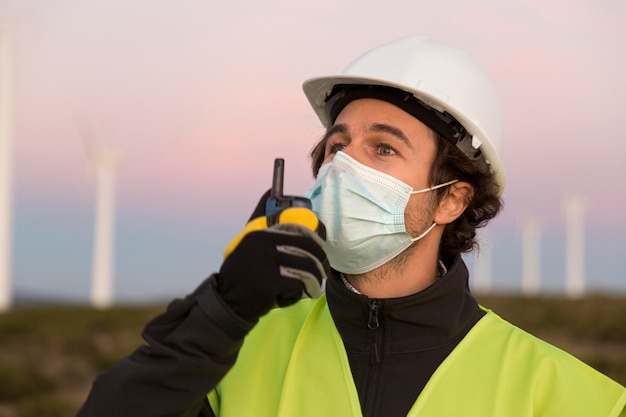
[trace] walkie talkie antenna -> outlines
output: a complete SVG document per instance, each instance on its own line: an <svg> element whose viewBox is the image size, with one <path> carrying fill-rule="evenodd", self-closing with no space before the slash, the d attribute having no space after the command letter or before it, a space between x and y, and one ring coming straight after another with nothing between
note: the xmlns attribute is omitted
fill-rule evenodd
<svg viewBox="0 0 626 417"><path fill-rule="evenodd" d="M308 198L297 196L286 196L283 194L284 186L284 177L285 163L283 158L276 158L274 161L274 167L272 185L269 197L266 203L266 216L271 217L290 207L302 207L311 208L311 203Z"/></svg>
<svg viewBox="0 0 626 417"><path fill-rule="evenodd" d="M271 191L270 194L270 198L278 199L279 200L283 198L284 182L284 159L280 158L276 158L274 162L273 178Z"/></svg>

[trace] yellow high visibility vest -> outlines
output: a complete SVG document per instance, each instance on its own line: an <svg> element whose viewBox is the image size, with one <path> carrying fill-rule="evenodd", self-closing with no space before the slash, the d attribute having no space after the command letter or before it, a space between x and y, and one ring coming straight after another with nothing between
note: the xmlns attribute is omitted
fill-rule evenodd
<svg viewBox="0 0 626 417"><path fill-rule="evenodd" d="M408 413L408 417L592 417L626 417L626 388L561 350L536 338L502 319L489 309L486 314L474 327L436 370ZM274 310L264 317L246 338L234 366L208 397L213 410L221 417L321 417L362 417L357 393L342 340L333 322L324 296L316 300L302 300L290 307Z"/></svg>

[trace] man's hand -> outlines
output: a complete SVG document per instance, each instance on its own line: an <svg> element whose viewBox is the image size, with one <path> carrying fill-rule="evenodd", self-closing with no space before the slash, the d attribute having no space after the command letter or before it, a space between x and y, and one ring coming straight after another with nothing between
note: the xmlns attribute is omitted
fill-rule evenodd
<svg viewBox="0 0 626 417"><path fill-rule="evenodd" d="M294 303L305 295L311 297L320 296L322 280L328 276L330 269L326 256L321 247L325 233L324 227L311 210L301 207L287 208L271 218L266 218L264 211L269 191L263 196L245 228L227 247L224 254L224 261L220 270L217 283L217 290L223 300L238 314L246 319L255 320L276 306L287 306Z"/></svg>

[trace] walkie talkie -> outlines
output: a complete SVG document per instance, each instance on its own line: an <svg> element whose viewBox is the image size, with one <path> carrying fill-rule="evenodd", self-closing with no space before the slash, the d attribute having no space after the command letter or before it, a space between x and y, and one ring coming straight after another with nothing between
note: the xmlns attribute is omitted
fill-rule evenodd
<svg viewBox="0 0 626 417"><path fill-rule="evenodd" d="M284 159L280 158L275 158L274 163L272 186L269 197L266 203L266 215L268 218L279 213L283 210L290 207L304 207L310 209L312 208L310 199L300 196L287 196L283 195L284 181Z"/></svg>
<svg viewBox="0 0 626 417"><path fill-rule="evenodd" d="M282 220L286 223L295 223L305 227L319 234L318 228L320 224L317 218L311 210L312 206L311 201L307 198L299 196L283 196L284 176L284 159L276 158L274 164L274 168L272 186L269 197L266 202L266 209L265 216L261 215L250 220L242 231L234 238L230 242L225 249L223 256L225 260L239 244L244 237L249 233L262 230L280 223L281 219ZM285 220L280 218L281 211L291 207L302 207L310 210L300 210L294 214L293 210Z"/></svg>

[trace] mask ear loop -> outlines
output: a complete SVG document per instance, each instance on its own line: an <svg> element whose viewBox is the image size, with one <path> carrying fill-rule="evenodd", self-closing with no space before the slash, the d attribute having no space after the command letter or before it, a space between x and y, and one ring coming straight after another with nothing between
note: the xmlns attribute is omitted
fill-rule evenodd
<svg viewBox="0 0 626 417"><path fill-rule="evenodd" d="M422 234L418 235L417 237L411 238L411 242L415 242L422 239L424 237L437 225L434 221L431 226L425 230Z"/></svg>
<svg viewBox="0 0 626 417"><path fill-rule="evenodd" d="M427 192L448 186L458 182L458 178L444 183L433 186L429 188L413 191L409 194L415 194ZM437 225L434 221L431 226L427 228L424 232L416 237L411 238L411 242L415 242L422 239L424 237Z"/></svg>
<svg viewBox="0 0 626 417"><path fill-rule="evenodd" d="M431 191L451 185L459 181L460 180L456 179L444 183L433 186L432 187L419 190L411 191L410 194L417 194Z"/></svg>

